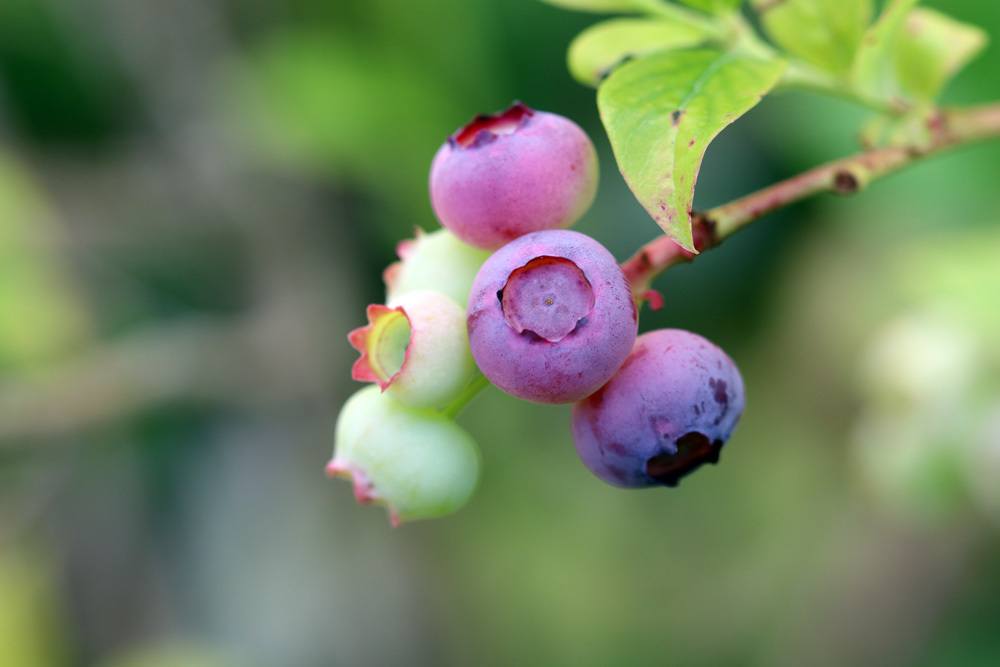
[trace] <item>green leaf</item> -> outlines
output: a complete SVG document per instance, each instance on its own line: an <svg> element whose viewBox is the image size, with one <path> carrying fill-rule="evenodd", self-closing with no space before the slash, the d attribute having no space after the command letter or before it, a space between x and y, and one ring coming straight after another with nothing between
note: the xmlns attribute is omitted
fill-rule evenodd
<svg viewBox="0 0 1000 667"><path fill-rule="evenodd" d="M694 251L690 214L697 177L707 146L723 129L749 110L778 82L784 67L784 61L758 59L744 54L707 49L656 53L619 67L601 84L598 94L598 106L621 172L635 196L668 236L689 251Z"/></svg>
<svg viewBox="0 0 1000 667"><path fill-rule="evenodd" d="M899 34L907 16L919 0L889 0L879 18L866 32L861 42L852 67L851 76L854 86L860 91L884 99L900 96L901 91L895 75L892 56Z"/></svg>
<svg viewBox="0 0 1000 667"><path fill-rule="evenodd" d="M950 80L984 48L988 40L986 33L978 27L963 23L931 9L916 8L909 13L899 34L895 48L895 64L898 80L904 92L921 101L930 101L935 99Z"/></svg>
<svg viewBox="0 0 1000 667"><path fill-rule="evenodd" d="M613 68L628 59L642 56L655 51L690 47L703 43L709 37L703 30L690 25L656 19L620 18L599 23L583 31L570 45L568 55L568 64L570 72L577 80L586 85L596 86Z"/></svg>
<svg viewBox="0 0 1000 667"><path fill-rule="evenodd" d="M638 0L541 0L546 3L566 9L599 13L625 12L636 11L642 8L642 3Z"/></svg>
<svg viewBox="0 0 1000 667"><path fill-rule="evenodd" d="M787 52L838 76L844 75L849 71L862 38L871 21L873 12L872 0L753 0L753 6L760 16L765 30L771 39Z"/></svg>
<svg viewBox="0 0 1000 667"><path fill-rule="evenodd" d="M682 3L694 8L711 13L721 13L734 11L740 7L743 0L681 0Z"/></svg>

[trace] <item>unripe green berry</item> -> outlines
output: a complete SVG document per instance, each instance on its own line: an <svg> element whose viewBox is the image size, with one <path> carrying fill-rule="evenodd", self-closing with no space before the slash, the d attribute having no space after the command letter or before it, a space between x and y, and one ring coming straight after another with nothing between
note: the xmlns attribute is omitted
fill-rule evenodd
<svg viewBox="0 0 1000 667"><path fill-rule="evenodd" d="M337 422L334 455L326 469L328 474L353 480L356 500L364 504L373 503L385 505L394 526L407 521L444 516L457 510L468 501L477 483L479 471L479 454L473 439L452 420L431 411L407 408L373 386L358 391L344 405Z"/></svg>
<svg viewBox="0 0 1000 667"><path fill-rule="evenodd" d="M398 243L397 250L400 261L389 266L383 274L387 289L387 303L392 304L407 293L420 290L433 290L447 295L464 308L467 302L471 286L480 267L489 256L489 252L464 243L448 230L442 228L428 234L417 228L415 238Z"/></svg>
<svg viewBox="0 0 1000 667"><path fill-rule="evenodd" d="M374 382L394 398L407 406L419 408L443 408L458 396L478 373L469 348L464 309L442 293L423 290L406 293L394 301L394 306L370 305L367 312L370 324L350 332L349 341L361 354L353 368L353 376L356 380Z"/></svg>

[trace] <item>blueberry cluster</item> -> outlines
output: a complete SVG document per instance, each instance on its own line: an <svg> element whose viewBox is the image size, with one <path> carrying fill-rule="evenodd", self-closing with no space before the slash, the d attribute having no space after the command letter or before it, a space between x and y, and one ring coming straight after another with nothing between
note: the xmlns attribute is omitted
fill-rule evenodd
<svg viewBox="0 0 1000 667"><path fill-rule="evenodd" d="M583 130L567 118L515 104L497 115L479 116L453 134L434 156L430 178L431 205L445 228L399 244L399 261L385 270L386 304L368 306L368 324L351 332L349 339L360 355L353 368L354 379L379 385L361 390L346 402L338 419L334 454L327 473L352 479L358 502L385 504L393 523L440 516L458 509L470 497L479 475L479 456L473 439L451 418L486 380L513 396L541 403L573 403L573 435L581 460L598 478L620 487L671 486L704 463L714 462L743 412L743 382L733 361L709 341L685 331L661 330L637 337L637 305L627 278L609 251L590 237L567 229L590 207L596 192L598 169L595 148Z"/></svg>

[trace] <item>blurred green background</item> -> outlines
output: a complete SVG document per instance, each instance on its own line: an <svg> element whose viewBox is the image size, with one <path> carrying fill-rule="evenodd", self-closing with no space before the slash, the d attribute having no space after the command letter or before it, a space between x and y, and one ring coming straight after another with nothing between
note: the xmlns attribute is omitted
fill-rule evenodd
<svg viewBox="0 0 1000 667"><path fill-rule="evenodd" d="M602 183L596 204L579 226L623 258L657 232L617 175L590 91L570 80L563 55L571 37L595 19L528 0L170 0L4 0L0 5L0 665L143 667L381 665L996 665L1000 663L1000 431L996 357L1000 332L1000 143L971 148L916 167L852 199L819 198L772 217L660 281L667 307L643 316L642 329L681 326L712 338L735 358L746 378L749 409L721 461L672 490L621 492L594 480L575 457L568 428L569 408L532 406L488 389L459 419L483 446L484 476L474 502L453 518L390 529L382 511L355 507L349 485L324 479L337 408L354 390L346 332L362 323L365 304L382 299L381 275L397 240L436 226L426 193L427 168L439 143L476 112L500 109L514 99L569 116L590 132L602 155ZM713 144L702 173L697 205L708 207L855 148L863 113L843 103L799 93L772 97ZM948 103L974 103L1000 98L1000 49L992 46L948 91ZM926 2L1000 36L1000 4L973 0Z"/></svg>

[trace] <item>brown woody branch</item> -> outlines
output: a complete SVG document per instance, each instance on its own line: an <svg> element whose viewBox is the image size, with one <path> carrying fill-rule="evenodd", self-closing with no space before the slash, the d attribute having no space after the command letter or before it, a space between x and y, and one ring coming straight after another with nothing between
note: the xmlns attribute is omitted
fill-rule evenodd
<svg viewBox="0 0 1000 667"><path fill-rule="evenodd" d="M700 252L711 248L752 222L772 212L821 193L847 195L856 193L872 182L896 172L925 158L953 148L1000 136L1000 102L989 105L967 109L942 111L930 116L927 125L929 139L921 145L893 146L872 149L825 164L703 213L692 213L695 246ZM638 300L643 299L654 278L669 267L692 260L696 255L683 249L667 236L661 236L646 244L622 265Z"/></svg>

